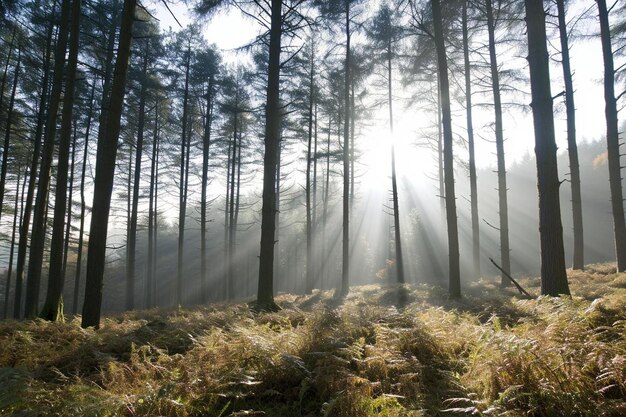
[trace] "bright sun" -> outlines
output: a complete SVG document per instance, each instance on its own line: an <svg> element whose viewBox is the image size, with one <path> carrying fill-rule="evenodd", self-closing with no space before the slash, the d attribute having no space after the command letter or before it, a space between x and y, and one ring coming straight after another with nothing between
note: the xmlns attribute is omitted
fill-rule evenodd
<svg viewBox="0 0 626 417"><path fill-rule="evenodd" d="M396 123L393 136L389 130L387 123L382 123L373 127L359 140L358 147L361 153L360 157L362 173L362 184L372 192L383 193L391 190L391 148L392 142L395 147L397 177L400 182L404 177L412 182L419 182L424 175L432 174L435 169L432 153L427 149L417 146L415 137L417 137L416 128L409 123Z"/></svg>

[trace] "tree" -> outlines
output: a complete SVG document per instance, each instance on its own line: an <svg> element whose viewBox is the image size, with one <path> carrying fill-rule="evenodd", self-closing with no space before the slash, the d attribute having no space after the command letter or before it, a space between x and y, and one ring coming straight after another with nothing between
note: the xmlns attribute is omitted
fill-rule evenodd
<svg viewBox="0 0 626 417"><path fill-rule="evenodd" d="M45 119L48 100L48 94L51 56L52 52L52 43L54 24L54 17L56 13L56 2L51 12L47 30L46 43L44 51L44 58L42 67L36 128L33 137L34 144L32 154L29 180L26 198L21 221L19 236L18 252L16 269L15 288L14 307L13 318L21 318L22 295L22 291L26 261L26 254L28 243L28 237L31 220L32 207L37 183L38 172L41 149L41 142Z"/></svg>
<svg viewBox="0 0 626 417"><path fill-rule="evenodd" d="M387 102L389 110L389 128L391 140L391 169L392 195L394 230L396 263L396 277L399 284L405 283L403 258L400 223L397 180L396 165L396 154L394 140L393 95L393 72L392 63L397 54L395 53L396 45L402 35L401 28L392 23L399 18L393 14L389 4L385 3L381 7L373 19L370 28L369 33L374 45L377 49L382 51L380 60L386 68L387 88Z"/></svg>
<svg viewBox="0 0 626 417"><path fill-rule="evenodd" d="M96 162L96 170L94 182L94 193L90 230L85 297L81 327L99 327L102 298L102 289L106 250L107 233L118 141L120 129L120 120L122 111L130 50L136 0L124 0L119 43L111 92L110 107L107 117L107 124L105 135L99 138Z"/></svg>
<svg viewBox="0 0 626 417"><path fill-rule="evenodd" d="M573 228L574 238L573 263L573 269L583 269L584 265L584 251L583 224L580 171L577 145L576 138L576 125L575 118L576 114L574 100L574 92L572 72L570 62L569 47L564 0L556 0L562 61L562 66L565 89L565 100L566 110L568 151L570 171L570 179L572 198Z"/></svg>
<svg viewBox="0 0 626 417"><path fill-rule="evenodd" d="M68 26L71 4L71 0L63 0L61 10L61 17L54 57L54 64L53 81L42 148L41 164L37 186L37 194L33 216L33 228L31 238L31 245L29 253L29 262L24 316L30 318L37 316L39 305L39 294L44 251L46 220L46 214L48 206L48 199L52 160L54 153L58 111L61 98L66 48L69 33Z"/></svg>
<svg viewBox="0 0 626 417"><path fill-rule="evenodd" d="M257 307L264 310L271 310L276 309L273 296L273 274L275 239L276 209L276 172L280 135L280 63L282 24L282 0L271 0L271 19L269 49L268 74L265 115L264 161L262 205L260 256L259 276L257 296Z"/></svg>
<svg viewBox="0 0 626 417"><path fill-rule="evenodd" d="M596 0L598 6L604 67L604 81L605 113L607 128L606 138L607 145L609 176L616 254L618 271L626 271L626 223L624 217L624 213L619 142L618 116L615 92L615 73L608 12L605 0Z"/></svg>
<svg viewBox="0 0 626 417"><path fill-rule="evenodd" d="M475 154L475 148L472 109L472 95L471 70L469 52L468 8L469 0L464 0L462 7L462 34L464 66L467 134L468 141L469 161L470 193L472 233L472 244L473 274L475 279L480 278L481 274L480 261L480 233L478 209L478 193Z"/></svg>
<svg viewBox="0 0 626 417"><path fill-rule="evenodd" d="M65 219L67 208L67 183L69 168L70 147L72 140L72 125L79 42L81 7L81 0L72 0L69 54L63 105L59 149L59 160L57 168L57 180L55 198L54 215L50 256L50 261L46 299L40 316L46 320L63 321L63 306L62 295L65 278L63 271L64 237Z"/></svg>
<svg viewBox="0 0 626 417"><path fill-rule="evenodd" d="M461 297L460 279L459 246L456 209L453 160L453 142L450 101L447 58L443 33L443 22L440 4L439 0L431 0L438 67L438 75L440 87L443 131L443 149L446 213L446 217L448 229L449 275L449 298L457 298Z"/></svg>
<svg viewBox="0 0 626 417"><path fill-rule="evenodd" d="M509 273L511 273L509 231L507 189L503 129L501 96L495 36L496 21L492 5L492 0L485 0L485 5L487 21L489 54L490 58L490 62L495 120L495 135L497 162L498 184L499 220L501 266L503 270ZM507 286L509 281L504 272L501 276L501 286Z"/></svg>
<svg viewBox="0 0 626 417"><path fill-rule="evenodd" d="M557 296L561 294L570 294L565 269L562 229L560 213L559 186L556 153L557 149L555 140L553 110L553 99L551 93L549 68L543 2L532 0L525 0L528 41L528 57L531 85L533 119L534 125L539 201L539 225L541 245L541 292L545 295Z"/></svg>

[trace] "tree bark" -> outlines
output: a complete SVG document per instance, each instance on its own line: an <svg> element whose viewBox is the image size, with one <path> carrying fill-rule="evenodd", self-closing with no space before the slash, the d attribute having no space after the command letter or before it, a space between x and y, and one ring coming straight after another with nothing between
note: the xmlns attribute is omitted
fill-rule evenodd
<svg viewBox="0 0 626 417"><path fill-rule="evenodd" d="M561 294L569 294L565 266L559 195L559 185L553 112L553 101L550 87L549 58L547 48L543 3L535 0L525 0L529 52L528 57L531 85L533 118L535 137L535 150L537 165L539 204L539 224L541 247L541 291L543 295L557 296Z"/></svg>
<svg viewBox="0 0 626 417"><path fill-rule="evenodd" d="M486 0L486 8L489 45L490 65L492 81L492 88L494 101L495 121L495 131L498 181L498 198L499 206L501 265L503 270L511 274L510 252L508 218L508 207L507 190L506 169L504 147L502 112L498 67L495 40L495 26L492 7L492 0ZM509 286L510 284L508 279L503 273L501 276L501 286Z"/></svg>
<svg viewBox="0 0 626 417"><path fill-rule="evenodd" d="M448 70L445 46L443 35L443 24L439 0L431 0L432 7L438 67L438 74L440 82L443 132L443 145L446 215L448 230L449 274L449 298L457 298L461 297L460 280L459 247L456 209L453 159L453 142L449 88Z"/></svg>
<svg viewBox="0 0 626 417"><path fill-rule="evenodd" d="M63 303L62 296L64 284L63 265L65 220L67 211L67 188L69 167L70 149L72 141L72 133L73 111L75 96L76 74L78 58L80 20L81 10L81 0L73 0L71 14L69 54L68 58L67 75L63 101L58 160L52 237L50 251L50 261L46 299L40 316L46 320L55 321L63 321ZM54 131L50 139L54 142ZM41 264L38 271L41 272Z"/></svg>
<svg viewBox="0 0 626 417"><path fill-rule="evenodd" d="M107 125L104 136L99 138L96 162L96 173L94 181L94 195L90 230L85 297L81 327L99 327L102 297L102 290L106 251L106 244L108 224L120 126L120 121L123 105L134 18L136 0L124 0L119 43L110 101L110 109L107 115Z"/></svg>
<svg viewBox="0 0 626 417"><path fill-rule="evenodd" d="M624 217L623 197L620 158L618 122L618 115L615 94L615 75L611 37L606 0L596 0L598 5L604 66L604 80L605 114L607 126L607 145L609 176L616 254L618 271L626 271L626 225Z"/></svg>
<svg viewBox="0 0 626 417"><path fill-rule="evenodd" d="M282 0L271 0L271 17L266 113L263 190L259 277L257 297L257 304L260 309L276 309L273 293L274 283L274 260L276 213L276 168L280 142L280 105L279 101L280 73L280 61L282 26Z"/></svg>

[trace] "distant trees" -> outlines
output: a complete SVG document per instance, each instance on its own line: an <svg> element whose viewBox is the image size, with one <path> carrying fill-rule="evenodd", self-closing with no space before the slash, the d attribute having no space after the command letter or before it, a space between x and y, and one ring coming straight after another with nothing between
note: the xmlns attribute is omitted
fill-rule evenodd
<svg viewBox="0 0 626 417"><path fill-rule="evenodd" d="M514 160L504 150L506 111L526 100L527 81L520 66L508 65L513 52L502 46L522 43L505 35L521 28L522 6L526 6L539 199L543 292L554 296L568 292L564 266L550 77L546 60L548 35L541 2L442 0L398 2L273 0L265 2L199 0L194 7L200 15L212 14L218 6L238 10L260 25L261 33L236 54L208 44L195 23L179 31L162 32L147 7L133 0L86 3L76 0L47 3L16 0L2 10L0 32L0 221L2 266L8 267L3 296L5 316L13 298L13 316L63 320L63 297L72 298L72 313L79 313L83 286L82 326L99 326L101 310L179 305L256 296L259 310L275 310L274 291L305 292L335 287L337 297L347 296L351 283L366 282L378 272L401 283L425 279L414 274L418 266L447 256L450 297L460 297L462 267L473 280L481 276L481 254L499 245L502 269L511 272L510 243L518 238L508 224L518 224L517 206L509 212L505 159ZM615 90L623 70L613 57L623 53L624 21L610 26L606 1L597 0L604 61L609 176L618 268L626 270L626 225L623 212L617 110L624 93ZM573 268L584 267L581 185L584 169L577 156L573 72L570 61L565 1L555 0L563 65L574 227ZM401 178L421 187L423 179L400 172L403 153L394 136L428 143L438 183L435 191L403 191ZM480 138L495 142L495 175L485 174L485 182L497 179L499 224L481 239L478 199L487 213L489 199L479 195L477 173L483 148ZM385 133L370 141L386 151L371 159L388 170L380 184L366 184L362 162L367 136L376 123L389 126L390 141ZM426 236L423 225L438 225L423 208L438 199L444 203L447 249L432 226ZM390 188L390 205L362 190L383 184ZM233 64L229 61L245 55L254 61ZM402 112L416 116L406 126ZM468 169L468 182L455 166ZM375 13L366 13L366 6L381 6ZM42 309L39 292L47 292ZM26 297L22 294L27 266Z"/></svg>

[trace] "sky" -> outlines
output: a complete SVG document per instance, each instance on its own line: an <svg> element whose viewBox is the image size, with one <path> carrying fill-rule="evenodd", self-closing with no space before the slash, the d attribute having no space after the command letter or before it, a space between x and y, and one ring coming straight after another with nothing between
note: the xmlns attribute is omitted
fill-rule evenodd
<svg viewBox="0 0 626 417"><path fill-rule="evenodd" d="M571 44L571 57L576 92L577 122L578 141L599 140L604 134L604 101L602 85L602 54L600 42L597 38L580 38ZM219 12L205 25L204 34L208 42L213 43L222 49L227 62L235 62L239 59L245 59L244 54L237 54L235 49L250 42L260 31L258 24L245 17L236 9ZM412 109L404 111L401 103L394 103L396 111L395 122L396 142L402 149L398 163L400 172L414 170L416 165L423 166L432 164L432 157L414 145L417 141L418 131L422 130L431 122ZM531 113L528 106L524 113L517 107L506 110L504 121L505 146L507 166L533 154L534 140ZM362 135L361 144L365 149L363 165L378 157L381 151L380 139L387 129L386 110L382 108L380 114L373 116L378 122ZM557 143L561 152L566 151L566 133L564 103L562 99L556 99L555 104L555 116ZM477 139L476 148L478 167L495 166L495 147L493 143ZM155 4L162 28L176 30L180 27L161 1ZM183 3L169 5L171 10L181 24L185 25L194 20ZM551 70L553 96L562 91L561 70L557 62L553 62ZM492 123L492 109L475 110L475 126L485 126ZM465 119L463 114L457 114L453 121L454 134L464 134ZM503 56L509 55L525 64L521 56L514 56L520 52L501 49L497 53ZM522 46L527 39L519 39ZM578 11L573 9L571 15Z"/></svg>

